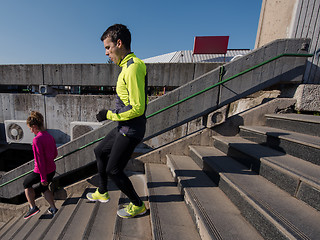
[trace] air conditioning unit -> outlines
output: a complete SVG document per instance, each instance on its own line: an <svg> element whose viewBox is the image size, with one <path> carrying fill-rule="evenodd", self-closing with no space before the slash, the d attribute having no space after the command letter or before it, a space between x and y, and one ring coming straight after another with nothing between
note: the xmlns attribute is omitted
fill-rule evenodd
<svg viewBox="0 0 320 240"><path fill-rule="evenodd" d="M71 140L71 141L91 131L100 127L104 123L98 122L87 122L75 121L70 123L71 133L70 132Z"/></svg>
<svg viewBox="0 0 320 240"><path fill-rule="evenodd" d="M18 143L31 144L33 139L35 135L31 132L26 123L26 120L6 120L4 121L5 127L6 141L9 143Z"/></svg>

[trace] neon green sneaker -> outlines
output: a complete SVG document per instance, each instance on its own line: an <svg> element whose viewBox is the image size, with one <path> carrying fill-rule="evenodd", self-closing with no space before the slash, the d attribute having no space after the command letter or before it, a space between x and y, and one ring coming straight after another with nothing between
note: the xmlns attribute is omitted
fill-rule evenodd
<svg viewBox="0 0 320 240"><path fill-rule="evenodd" d="M94 193L87 193L86 197L87 197L88 200L93 201L98 201L104 203L108 202L110 200L110 196L109 196L108 192L104 193L105 194L100 194L98 190L98 187Z"/></svg>
<svg viewBox="0 0 320 240"><path fill-rule="evenodd" d="M135 206L131 201L130 204L126 206L127 207L121 209L117 211L118 216L122 218L132 218L138 215L142 215L146 213L146 211L147 211L144 203L139 207L140 206Z"/></svg>

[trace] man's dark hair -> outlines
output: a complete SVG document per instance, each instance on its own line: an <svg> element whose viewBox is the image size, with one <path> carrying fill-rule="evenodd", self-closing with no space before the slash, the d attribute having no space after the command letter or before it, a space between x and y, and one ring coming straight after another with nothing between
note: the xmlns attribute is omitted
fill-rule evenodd
<svg viewBox="0 0 320 240"><path fill-rule="evenodd" d="M112 42L116 44L118 39L120 39L127 50L130 50L131 40L131 34L129 30L125 25L119 24L115 24L111 26L102 34L101 39L101 41L103 41L108 37L110 37Z"/></svg>

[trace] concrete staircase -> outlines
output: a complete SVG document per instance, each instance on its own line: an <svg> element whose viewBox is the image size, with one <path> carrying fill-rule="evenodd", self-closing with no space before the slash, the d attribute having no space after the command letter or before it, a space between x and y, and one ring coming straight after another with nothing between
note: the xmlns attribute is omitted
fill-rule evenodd
<svg viewBox="0 0 320 240"><path fill-rule="evenodd" d="M24 220L23 215L13 217L5 224L0 228L0 239L15 239L19 240L26 239L72 239L76 240L83 239L151 239L150 220L149 213L142 218L137 218L132 221L129 221L133 219L122 219L116 216L116 210L128 201L121 193L111 181L109 187L110 200L108 203L92 202L88 201L85 196L89 192L95 192L96 183L95 177L83 181L91 183L92 188L88 187L81 190L79 186L69 194L66 200L57 200L58 213L54 217L47 213L48 206L41 206L40 213L31 218ZM132 174L130 178L143 200L147 200L147 196L145 190L146 183L144 179L144 175L138 174ZM146 204L148 207L148 200Z"/></svg>
<svg viewBox="0 0 320 240"><path fill-rule="evenodd" d="M215 210L211 212L206 210L218 206L219 211L223 211L219 204L228 205L230 200L245 219L261 234L264 239L318 239L320 235L319 223L320 219L320 173L319 158L320 140L319 136L313 136L305 133L319 134L320 122L320 117L296 115L266 115L268 126L240 126L240 136L233 137L215 136L213 146L189 146L190 151L189 156L168 156L168 164L184 191L187 204L195 214L199 229L203 226L216 226L217 231L210 227L211 237L218 232L220 236L212 239L233 239L230 235L230 229L234 230L237 225L227 220L224 227L219 228L219 224L225 220L226 213L215 219L218 214ZM210 191L204 191L206 195L201 195L197 191L203 187L208 187L208 181L203 180L208 176L212 181ZM213 190L219 192L215 196L221 195L221 201L211 199L209 196ZM248 237L240 237L239 233L234 234L240 239L251 239ZM240 232L250 233L244 228L239 227ZM288 130L290 124L296 126ZM237 215L233 213L233 221ZM200 210L205 209L204 214ZM197 204L198 208L192 207Z"/></svg>
<svg viewBox="0 0 320 240"><path fill-rule="evenodd" d="M85 198L86 193L94 190L96 184L90 179L91 186L75 191L64 201L58 200L59 213L51 219L45 212L48 207L42 207L41 213L28 220L24 220L21 215L14 217L0 228L0 239L156 239L182 239L186 240L217 239L319 239L320 233L320 153L320 117L291 114L280 115L270 114L266 116L267 126L241 126L239 135L231 137L213 136L213 146L203 146L189 145L189 155L167 154L167 164L145 163L145 174L132 174L130 177L149 209L146 215L136 218L123 220L116 216L117 208L128 201L114 185L110 186L111 201L105 204L88 202Z"/></svg>

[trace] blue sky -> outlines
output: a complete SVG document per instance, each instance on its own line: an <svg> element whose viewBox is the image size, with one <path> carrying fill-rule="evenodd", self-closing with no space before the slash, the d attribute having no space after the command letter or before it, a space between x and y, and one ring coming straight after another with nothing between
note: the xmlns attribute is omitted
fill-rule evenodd
<svg viewBox="0 0 320 240"><path fill-rule="evenodd" d="M50 0L0 0L0 64L34 64L69 63L102 63L106 62L103 45L100 39L101 34L112 24L119 23L127 25L132 34L132 51L142 59L181 50L192 50L195 36L220 36L225 35L230 36L228 49L253 49L255 42L259 19L262 0L248 0L244 1L234 0L217 1L213 0L170 0L153 1L147 0L124 0L120 1L98 0Z"/></svg>

